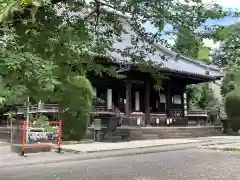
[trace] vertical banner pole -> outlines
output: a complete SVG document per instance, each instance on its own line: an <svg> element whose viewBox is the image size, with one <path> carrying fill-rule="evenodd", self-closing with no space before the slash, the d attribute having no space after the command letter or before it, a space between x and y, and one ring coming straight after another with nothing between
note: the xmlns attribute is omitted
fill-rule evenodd
<svg viewBox="0 0 240 180"><path fill-rule="evenodd" d="M28 135L29 123L29 110L30 112L29 103L30 105L29 100L29 96L27 99L27 103L26 116L26 143L30 142L29 141Z"/></svg>
<svg viewBox="0 0 240 180"><path fill-rule="evenodd" d="M11 147L13 144L13 121L12 123L13 119L11 115L10 121L11 125Z"/></svg>
<svg viewBox="0 0 240 180"><path fill-rule="evenodd" d="M61 145L62 131L62 120L59 120L59 124L58 131L59 129L58 138L58 153L61 153Z"/></svg>
<svg viewBox="0 0 240 180"><path fill-rule="evenodd" d="M27 122L25 121L24 120L22 131L22 145L21 152L21 156L24 156L24 150L26 135L26 126Z"/></svg>

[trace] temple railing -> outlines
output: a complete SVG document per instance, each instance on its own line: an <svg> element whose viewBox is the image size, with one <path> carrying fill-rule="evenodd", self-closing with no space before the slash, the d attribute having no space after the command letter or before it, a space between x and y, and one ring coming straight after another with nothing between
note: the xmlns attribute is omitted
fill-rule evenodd
<svg viewBox="0 0 240 180"><path fill-rule="evenodd" d="M124 115L116 106L112 106L110 109L106 106L94 106L93 109L93 113L98 114L112 114L120 118L121 117Z"/></svg>
<svg viewBox="0 0 240 180"><path fill-rule="evenodd" d="M207 117L207 110L188 110L188 116L200 116Z"/></svg>
<svg viewBox="0 0 240 180"><path fill-rule="evenodd" d="M188 113L188 117L189 125L192 126L190 125L194 126L199 125L203 126L207 125L207 116L208 118L207 110L189 110Z"/></svg>
<svg viewBox="0 0 240 180"><path fill-rule="evenodd" d="M57 113L59 109L59 105L57 104L47 104L41 103L43 104L39 104L31 105L29 107L29 112L30 114L39 113ZM27 109L26 107L21 106L17 108L19 109L18 110L16 114L22 114L26 113Z"/></svg>
<svg viewBox="0 0 240 180"><path fill-rule="evenodd" d="M39 104L31 105L29 107L29 114L40 113L57 113L59 109L59 105L57 104L47 104L41 103L43 104ZM112 108L110 109L106 106L93 106L93 113L96 114L113 114L117 116L117 117L121 117L123 114L116 106L112 106ZM19 106L17 111L16 114L25 114L27 110L27 108L22 106Z"/></svg>
<svg viewBox="0 0 240 180"><path fill-rule="evenodd" d="M170 116L173 117L182 117L183 115L183 114L182 110L176 109L171 109L170 112Z"/></svg>

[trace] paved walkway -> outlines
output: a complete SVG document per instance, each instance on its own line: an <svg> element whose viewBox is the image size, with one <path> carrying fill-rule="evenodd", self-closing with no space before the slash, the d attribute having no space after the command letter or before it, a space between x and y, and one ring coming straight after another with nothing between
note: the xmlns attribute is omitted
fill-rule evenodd
<svg viewBox="0 0 240 180"><path fill-rule="evenodd" d="M19 166L35 164L48 163L53 162L51 163L70 161L91 159L120 156L140 154L155 152L177 150L195 148L201 146L207 147L207 145L212 146L216 145L221 146L225 143L225 147L231 148L236 146L240 147L240 137L208 137L204 138L184 139L161 139L155 140L135 141L116 143L93 143L83 144L67 145L63 145L63 149L65 149L65 154L59 154L54 152L50 152L33 154L27 154L27 157L22 157L16 154L10 152L10 148L8 145L4 145L0 146L0 168L12 166ZM71 152L77 152L77 154L73 153L67 153L68 149ZM96 152L94 153L87 153L89 152Z"/></svg>
<svg viewBox="0 0 240 180"><path fill-rule="evenodd" d="M179 144L192 143L201 142L204 140L185 139L158 139L156 140L147 140L135 141L125 142L111 143L97 142L86 144L76 144L66 145L62 145L63 150L67 151L86 152L97 152L101 151L118 150L126 149L143 148L158 146L162 146Z"/></svg>
<svg viewBox="0 0 240 180"><path fill-rule="evenodd" d="M192 143L178 144L167 146L158 146L142 148L125 149L117 150L106 151L102 151L91 153L71 153L65 152L60 154L55 152L36 153L32 154L27 154L26 153L27 157L24 157L11 153L5 156L0 156L0 169L11 167L30 166L40 164L65 163L75 161L91 160L96 159L110 158L119 157L139 155L161 152L177 151L182 150L191 149L195 149L200 145L206 145L207 142L195 142L197 143Z"/></svg>
<svg viewBox="0 0 240 180"><path fill-rule="evenodd" d="M119 150L128 149L143 148L161 146L171 145L182 144L187 144L191 143L204 142L208 141L209 142L214 141L215 143L228 142L232 142L230 143L236 142L240 142L240 136L214 136L210 137L193 138L185 139L167 139L147 140L131 141L127 142L109 143L100 142L75 144L63 145L62 144L62 149L66 151L73 152L97 152L104 151Z"/></svg>
<svg viewBox="0 0 240 180"><path fill-rule="evenodd" d="M8 143L4 141L0 141L0 156L3 156L10 153L11 151L9 143Z"/></svg>
<svg viewBox="0 0 240 180"><path fill-rule="evenodd" d="M240 165L239 161L240 157L240 153L232 153L218 152L200 149L188 149L190 150L178 151L172 151L161 153L134 155L130 155L118 157L106 158L86 160L78 160L44 164L35 164L30 166L0 167L0 180L81 180L149 180L212 180L239 180L239 173ZM88 153L92 155L96 153Z"/></svg>

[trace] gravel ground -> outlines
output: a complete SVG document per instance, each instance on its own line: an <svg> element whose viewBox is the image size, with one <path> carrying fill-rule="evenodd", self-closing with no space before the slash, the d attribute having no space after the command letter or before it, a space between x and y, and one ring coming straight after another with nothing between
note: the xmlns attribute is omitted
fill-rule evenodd
<svg viewBox="0 0 240 180"><path fill-rule="evenodd" d="M137 155L121 157L109 158L90 160L66 162L51 164L34 165L30 166L0 168L0 179L3 180L61 180L134 180L236 180L240 179L240 152L224 152L200 149L191 149L187 150L155 153L142 155Z"/></svg>
<svg viewBox="0 0 240 180"><path fill-rule="evenodd" d="M3 155L8 154L12 151L10 151L10 147L9 144L4 142L0 141L0 156Z"/></svg>

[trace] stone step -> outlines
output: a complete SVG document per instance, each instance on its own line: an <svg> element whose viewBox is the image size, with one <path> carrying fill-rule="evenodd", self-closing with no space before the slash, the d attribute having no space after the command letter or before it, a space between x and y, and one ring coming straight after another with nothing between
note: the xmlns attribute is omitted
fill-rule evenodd
<svg viewBox="0 0 240 180"><path fill-rule="evenodd" d="M203 132L197 132L193 133L185 132L176 132L178 133L174 133L168 134L170 133L154 134L138 134L136 137L136 134L131 136L131 139L142 139L140 138L147 139L163 139L168 138L166 139L173 138L185 138L198 137L202 137L216 135L221 135L220 133L216 133L208 132L209 133Z"/></svg>
<svg viewBox="0 0 240 180"><path fill-rule="evenodd" d="M146 134L142 135L143 138L148 139L159 139L159 136L156 134L151 134L145 135Z"/></svg>
<svg viewBox="0 0 240 180"><path fill-rule="evenodd" d="M24 148L24 152L27 153L33 153L46 152L50 152L52 147L53 147L52 144L37 143L35 144L26 144ZM11 147L11 151L15 153L21 154L22 150L22 144L13 144Z"/></svg>
<svg viewBox="0 0 240 180"><path fill-rule="evenodd" d="M147 135L156 134L160 135L165 134L170 134L168 135L173 134L219 134L217 133L221 134L221 132L217 131L191 131L193 132L189 131L177 131L173 132L156 132L158 133L153 132L149 133L151 132L146 133L142 132L136 132L133 134L142 134Z"/></svg>
<svg viewBox="0 0 240 180"><path fill-rule="evenodd" d="M221 128L209 127L196 127L190 128L192 127L182 128L184 127L178 128L174 127L174 128L169 127L163 128L135 128L132 127L128 128L118 128L116 131L112 132L108 132L105 136L104 141L112 141L117 142L115 141L129 140L133 140L154 139L159 139L180 138L187 138L196 137L215 136L219 136L223 135L221 131Z"/></svg>
<svg viewBox="0 0 240 180"><path fill-rule="evenodd" d="M165 129L159 128L160 129L156 128L152 129L151 128L147 129L146 127L146 129L140 128L142 129L137 129L134 131L138 132L137 131L148 133L149 132L172 132L187 131L195 131L193 132L200 131L210 131L215 130L217 131L222 129L220 128L174 128L168 127L170 128L163 128Z"/></svg>

